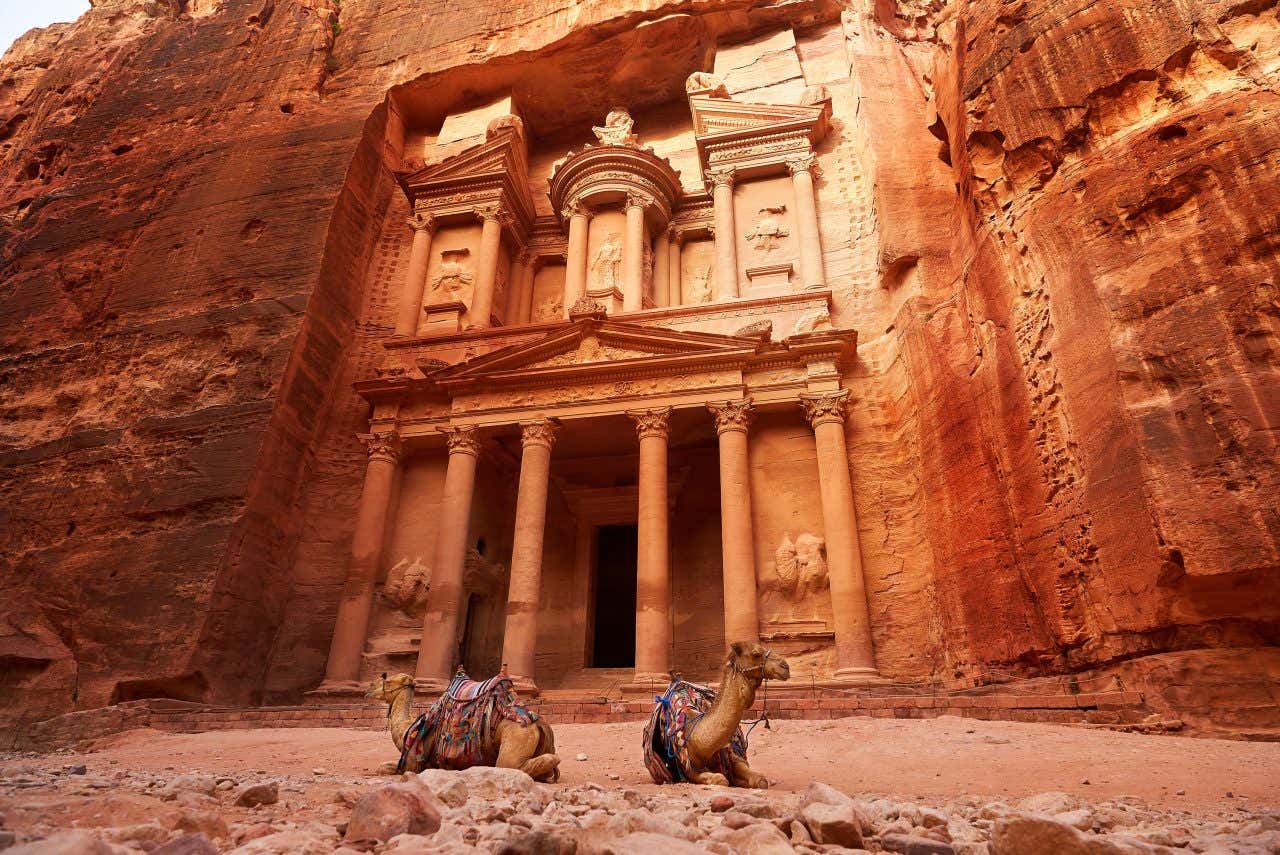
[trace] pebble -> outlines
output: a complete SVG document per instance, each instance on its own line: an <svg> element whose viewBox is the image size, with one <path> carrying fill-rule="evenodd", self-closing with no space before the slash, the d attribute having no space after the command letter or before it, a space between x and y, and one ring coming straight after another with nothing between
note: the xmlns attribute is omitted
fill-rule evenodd
<svg viewBox="0 0 1280 855"><path fill-rule="evenodd" d="M576 756L576 761L584 761L588 760L588 755L584 752L579 752Z"/></svg>

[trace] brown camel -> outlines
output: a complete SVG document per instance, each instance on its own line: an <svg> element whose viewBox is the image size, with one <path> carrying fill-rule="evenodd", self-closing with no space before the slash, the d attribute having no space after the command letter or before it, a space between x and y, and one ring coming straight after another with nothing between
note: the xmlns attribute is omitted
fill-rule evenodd
<svg viewBox="0 0 1280 855"><path fill-rule="evenodd" d="M551 727L540 717L530 725L524 725L505 719L499 721L494 730L493 738L496 743L496 761L492 764L500 768L519 769L538 781L555 782L559 777L559 758L555 753L554 736ZM412 710L414 678L404 673L389 677L384 673L369 686L365 696L388 703L388 727L397 750L404 752L405 734L417 719ZM433 732L426 737L429 745L434 736Z"/></svg>
<svg viewBox="0 0 1280 855"><path fill-rule="evenodd" d="M718 695L708 711L690 727L687 737L687 748L690 766L689 777L695 783L768 789L769 779L751 769L746 760L731 753L732 782L720 773L703 771L714 756L728 745L738 729L744 713L753 705L757 690L764 679L787 681L790 675L788 663L758 643L734 642L724 666Z"/></svg>

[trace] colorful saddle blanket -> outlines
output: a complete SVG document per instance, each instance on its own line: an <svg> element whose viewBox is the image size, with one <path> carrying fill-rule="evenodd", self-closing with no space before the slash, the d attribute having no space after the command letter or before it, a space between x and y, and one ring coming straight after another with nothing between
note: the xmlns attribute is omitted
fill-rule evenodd
<svg viewBox="0 0 1280 855"><path fill-rule="evenodd" d="M656 784L686 782L690 780L687 741L692 729L710 708L717 694L708 687L673 678L663 695L655 697L655 706L644 732L643 742L645 766ZM748 743L743 730L739 727L729 745L717 753L704 771L717 772L732 780L732 768L731 759L733 755L746 759Z"/></svg>
<svg viewBox="0 0 1280 855"><path fill-rule="evenodd" d="M474 766L492 766L496 763L499 747L496 736L498 724L505 719L527 726L538 720L538 715L519 704L510 679L500 675L484 681L473 681L459 669L444 694L408 728L404 740L404 748L398 764L398 772L410 771L418 772L428 768L462 769Z"/></svg>

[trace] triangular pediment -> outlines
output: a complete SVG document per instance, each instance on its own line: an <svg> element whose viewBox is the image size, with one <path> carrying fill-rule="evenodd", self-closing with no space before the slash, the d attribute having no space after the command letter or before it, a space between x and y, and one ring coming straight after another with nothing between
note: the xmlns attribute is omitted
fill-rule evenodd
<svg viewBox="0 0 1280 855"><path fill-rule="evenodd" d="M715 362L749 358L760 344L760 339L682 331L590 318L573 322L534 341L503 348L431 374L431 379L443 386L463 386L483 380L487 382L504 379L536 381L547 378L606 372L616 367L631 369L640 366L677 371L683 366L704 361Z"/></svg>
<svg viewBox="0 0 1280 855"><path fill-rule="evenodd" d="M787 130L804 130L810 135L811 141L816 142L825 132L831 104L827 101L811 105L782 105L741 102L726 98L695 96L690 101L695 135L699 138L726 135L768 133Z"/></svg>

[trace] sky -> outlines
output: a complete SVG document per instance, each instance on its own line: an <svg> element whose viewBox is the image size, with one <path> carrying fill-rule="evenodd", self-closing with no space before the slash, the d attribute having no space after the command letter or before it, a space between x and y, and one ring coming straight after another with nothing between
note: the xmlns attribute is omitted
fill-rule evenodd
<svg viewBox="0 0 1280 855"><path fill-rule="evenodd" d="M89 8L88 0L0 0L0 56L4 53L17 38L31 28L42 27L55 22L68 22L76 19Z"/></svg>

